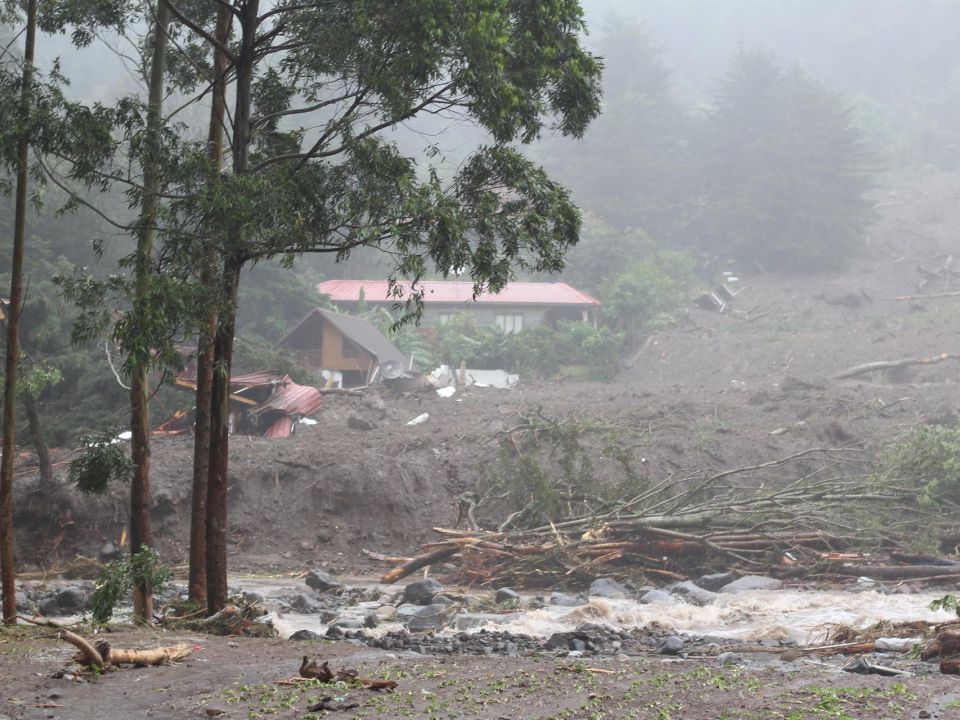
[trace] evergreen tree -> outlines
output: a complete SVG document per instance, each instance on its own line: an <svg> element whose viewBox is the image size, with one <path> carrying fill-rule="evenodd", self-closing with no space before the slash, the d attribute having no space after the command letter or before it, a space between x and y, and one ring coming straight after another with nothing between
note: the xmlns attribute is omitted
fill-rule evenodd
<svg viewBox="0 0 960 720"><path fill-rule="evenodd" d="M686 188L691 184L686 115L671 93L671 76L649 32L640 22L611 19L602 33L598 44L604 48L603 114L589 127L582 141L554 140L546 145L545 154L549 168L570 187L579 205L615 230L641 229L657 241L669 241L683 232L684 210L689 198ZM589 245L591 237L587 235L584 242Z"/></svg>
<svg viewBox="0 0 960 720"><path fill-rule="evenodd" d="M851 109L836 95L798 68L782 71L770 54L759 51L737 53L718 93L715 108L704 121L702 150L705 182L698 240L700 247L711 252L730 253L760 264L767 269L809 270L834 268L857 252L871 214L871 206L865 195L871 186L871 164L860 134L851 121Z"/></svg>

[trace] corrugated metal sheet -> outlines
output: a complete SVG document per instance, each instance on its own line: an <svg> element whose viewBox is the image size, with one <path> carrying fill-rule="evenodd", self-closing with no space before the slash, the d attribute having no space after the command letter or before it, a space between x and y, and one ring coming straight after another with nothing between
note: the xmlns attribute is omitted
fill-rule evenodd
<svg viewBox="0 0 960 720"><path fill-rule="evenodd" d="M499 294L484 293L476 299L476 303L507 304L522 305L526 304L595 307L600 304L597 299L565 283L510 282ZM362 290L366 300L372 302L396 301L389 293L389 284L385 281L357 280L327 280L316 286L319 292L330 297L333 302L356 302ZM425 303L462 304L473 302L473 283L464 281L424 281L419 284L424 292ZM411 283L402 281L399 285L403 292L401 300L409 295Z"/></svg>
<svg viewBox="0 0 960 720"><path fill-rule="evenodd" d="M292 417L288 415L282 415L264 432L264 437L269 438L283 438L288 437L292 434L293 421Z"/></svg>
<svg viewBox="0 0 960 720"><path fill-rule="evenodd" d="M230 384L235 388L242 388L290 382L291 378L287 375L279 375L274 372L266 371L259 372L240 375L232 375L230 379Z"/></svg>
<svg viewBox="0 0 960 720"><path fill-rule="evenodd" d="M269 411L275 411L290 415L309 416L321 408L323 400L320 391L315 387L299 385L291 381L277 388L275 393L268 398L255 409L256 414L260 414Z"/></svg>

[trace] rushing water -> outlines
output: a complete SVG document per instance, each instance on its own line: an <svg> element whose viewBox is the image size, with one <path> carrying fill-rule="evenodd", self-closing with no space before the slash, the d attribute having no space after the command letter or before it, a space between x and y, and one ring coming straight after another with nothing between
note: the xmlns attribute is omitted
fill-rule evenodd
<svg viewBox="0 0 960 720"><path fill-rule="evenodd" d="M657 623L680 633L726 637L753 642L765 640L790 640L805 644L821 643L834 627L844 625L859 629L883 621L899 622L922 620L930 622L943 622L956 616L946 611L930 611L928 604L943 593L884 594L875 590L787 590L720 594L713 604L699 607L677 600L641 605L634 601L593 599L587 604L576 608L551 606L490 619L488 623L470 628L472 633L484 628L548 638L554 632L573 630L584 623L602 623L621 631ZM310 590L298 583L257 578L235 578L232 584L246 591L259 593L270 607L279 596ZM317 615L306 615L273 610L272 622L283 638L303 628L322 633L327 629ZM344 608L344 614L361 616L378 603L365 603L355 608ZM398 591L401 586L383 586L361 581L354 584L380 588L387 594ZM374 633L399 628L399 623L383 623Z"/></svg>

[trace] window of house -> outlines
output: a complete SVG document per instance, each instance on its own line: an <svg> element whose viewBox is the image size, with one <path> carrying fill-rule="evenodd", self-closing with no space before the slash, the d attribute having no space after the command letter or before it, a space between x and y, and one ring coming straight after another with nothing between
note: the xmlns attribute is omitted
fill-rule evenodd
<svg viewBox="0 0 960 720"><path fill-rule="evenodd" d="M452 319L453 315L450 313L438 313L438 323L447 323Z"/></svg>
<svg viewBox="0 0 960 720"><path fill-rule="evenodd" d="M344 336L342 339L342 356L346 358L356 358L361 356L361 348L353 342Z"/></svg>
<svg viewBox="0 0 960 720"><path fill-rule="evenodd" d="M504 332L510 334L520 332L523 328L523 314L496 314L496 325Z"/></svg>

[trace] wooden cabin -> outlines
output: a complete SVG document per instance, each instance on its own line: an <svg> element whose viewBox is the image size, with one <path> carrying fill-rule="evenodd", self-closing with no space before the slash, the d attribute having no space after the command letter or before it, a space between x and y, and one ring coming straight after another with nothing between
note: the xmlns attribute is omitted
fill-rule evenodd
<svg viewBox="0 0 960 720"><path fill-rule="evenodd" d="M388 372L408 368L411 362L369 321L359 316L348 315L317 308L312 311L280 341L279 346L293 352L299 365L322 375L332 383L348 388L366 385L383 378L383 366L389 363Z"/></svg>

